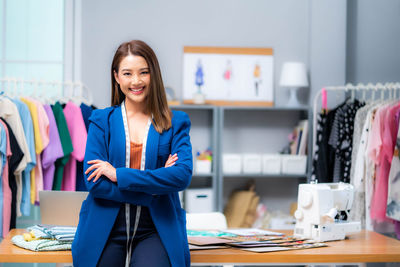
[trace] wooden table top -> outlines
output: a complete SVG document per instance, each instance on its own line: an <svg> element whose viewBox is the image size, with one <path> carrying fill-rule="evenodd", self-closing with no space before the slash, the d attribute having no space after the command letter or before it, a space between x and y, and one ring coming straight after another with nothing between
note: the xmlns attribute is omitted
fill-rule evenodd
<svg viewBox="0 0 400 267"><path fill-rule="evenodd" d="M347 240L327 242L328 247L276 252L261 253L249 252L234 248L225 249L203 250L191 251L191 263L242 263L246 264L255 263L347 263L370 262L400 262L400 241L374 232L364 230L359 233L349 235ZM27 262L72 263L71 251L39 252L35 252L20 248L10 243L12 236L26 232L24 229L13 229L0 244L0 262ZM290 235L293 231L277 231Z"/></svg>

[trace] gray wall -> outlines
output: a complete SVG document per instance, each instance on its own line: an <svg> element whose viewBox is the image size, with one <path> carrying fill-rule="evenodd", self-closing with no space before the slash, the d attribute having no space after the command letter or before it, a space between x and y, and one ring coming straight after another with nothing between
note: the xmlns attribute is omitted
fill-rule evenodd
<svg viewBox="0 0 400 267"><path fill-rule="evenodd" d="M381 82L400 82L400 1L396 0L374 1L376 0L353 0L348 2L347 56L347 65L346 78L347 82L357 83L361 82L365 83L370 82L374 83Z"/></svg>
<svg viewBox="0 0 400 267"><path fill-rule="evenodd" d="M94 97L95 103L100 107L109 105L110 99L110 67L113 54L121 42L133 39L142 39L152 46L159 58L165 84L172 87L181 97L182 75L182 58L184 46L226 46L249 47L274 47L274 62L275 101L278 106L286 101L287 92L277 86L282 62L297 60L310 64L310 22L311 0L283 0L278 1L266 0L241 0L231 1L227 0L181 1L177 0L165 1L150 0L146 1L121 0L117 1L95 0L84 0L82 4L82 80L95 92ZM324 0L325 5L330 2ZM335 57L335 53L329 55Z"/></svg>
<svg viewBox="0 0 400 267"><path fill-rule="evenodd" d="M277 85L283 61L304 61L308 66L310 74L310 88L302 90L299 95L304 104L309 102L321 87L329 85L342 85L348 82L383 82L400 80L400 53L398 49L400 40L400 1L396 0L377 1L371 0L330 1L326 0L218 0L191 1L177 0L166 1L154 0L145 1L129 0L108 1L104 0L83 0L82 5L82 80L94 93L95 104L102 108L110 103L110 67L113 54L121 42L133 39L141 39L149 43L157 53L162 69L165 85L172 87L180 98L182 89L182 51L184 46L228 46L251 47L272 47L274 51L274 73L275 101L276 105L285 105L288 93Z"/></svg>

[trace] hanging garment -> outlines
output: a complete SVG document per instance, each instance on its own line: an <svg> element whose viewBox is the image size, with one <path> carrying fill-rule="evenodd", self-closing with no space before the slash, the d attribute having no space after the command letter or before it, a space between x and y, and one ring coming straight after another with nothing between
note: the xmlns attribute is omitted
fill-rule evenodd
<svg viewBox="0 0 400 267"><path fill-rule="evenodd" d="M351 158L352 150L352 141L354 126L354 118L356 113L358 109L365 104L356 100L352 103L347 103L338 107L337 111L336 111L331 132L329 139L329 145L331 145L335 151L335 160L333 174L333 182L342 182L349 183L350 181Z"/></svg>
<svg viewBox="0 0 400 267"><path fill-rule="evenodd" d="M3 237L3 215L4 217L3 211L4 197L3 188L3 184L4 180L9 180L3 178L3 173L4 175L6 171L7 173L7 178L8 176L8 160L7 158L11 156L11 151L9 145L9 139L8 139L5 126L1 123L0 124L0 145L1 163L0 176L2 180L0 183L0 237Z"/></svg>
<svg viewBox="0 0 400 267"><path fill-rule="evenodd" d="M36 163L35 145L33 124L31 114L27 105L23 102L17 99L13 99L14 104L17 106L22 123L27 143L28 144L31 161L27 165L25 169L22 173L22 192L20 208L21 213L25 216L29 216L31 208L30 203L31 179L31 170L35 167Z"/></svg>
<svg viewBox="0 0 400 267"><path fill-rule="evenodd" d="M64 168L69 159L70 155L73 150L72 142L71 139L66 121L61 104L58 102L51 106L53 111L57 126L64 155L63 157L56 160L55 167L55 171L53 183L53 190L61 190L61 186L63 177Z"/></svg>
<svg viewBox="0 0 400 267"><path fill-rule="evenodd" d="M5 97L0 97L0 116L9 124L18 144L22 151L23 156L15 170L15 174L21 174L24 169L25 169L27 164L31 161L29 150L20 116L16 105L9 99Z"/></svg>
<svg viewBox="0 0 400 267"><path fill-rule="evenodd" d="M40 132L38 113L38 109L36 105L31 101L27 98L21 98L21 101L25 103L28 107L31 114L32 122L33 122L34 134L36 158L36 165L32 171L31 172L31 190L30 194L31 196L30 201L31 199L31 204L35 204L36 198L36 183L37 185L36 179L43 179L41 175L42 173L42 168L41 164L40 155L44 148L44 146Z"/></svg>
<svg viewBox="0 0 400 267"><path fill-rule="evenodd" d="M17 184L16 180L15 171L18 167L21 161L24 156L23 152L19 145L10 125L2 118L0 118L6 126L8 130L10 143L10 147L12 152L12 154L9 160L9 164L8 181L11 191L11 213L10 220L9 229L16 228L17 203ZM7 179L5 176L3 179Z"/></svg>
<svg viewBox="0 0 400 267"><path fill-rule="evenodd" d="M357 111L354 123L352 158L350 177L350 182L354 187L355 191L353 205L350 214L350 219L353 221L360 221L363 229L366 227L366 182L365 178L366 172L366 168L365 164L366 158L366 152L368 140L368 136L372 114L372 110L376 109L379 104L377 103L370 103Z"/></svg>
<svg viewBox="0 0 400 267"><path fill-rule="evenodd" d="M369 155L373 160L376 165L376 176L374 189L374 193L372 197L371 206L371 219L379 223L384 222L389 220L386 216L387 191L388 189L388 176L390 169L390 165L385 156L387 147L384 145L385 139L390 138L390 134L386 134L389 132L385 129L387 126L387 116L391 113L390 106L387 104L377 110L372 128L373 138L371 141L372 145Z"/></svg>
<svg viewBox="0 0 400 267"><path fill-rule="evenodd" d="M2 191L3 195L2 202L2 222L1 229L2 237L5 237L8 233L10 228L11 212L12 193L9 184L9 162L12 154L8 129L5 123L0 119L0 123L2 126L6 134L6 159L2 175ZM2 141L3 143L3 138Z"/></svg>
<svg viewBox="0 0 400 267"><path fill-rule="evenodd" d="M19 147L22 149L23 156L19 163L14 172L16 185L17 185L16 190L17 190L16 194L15 203L18 208L16 212L20 216L22 215L20 211L20 205L22 197L22 172L31 161L30 154L25 135L24 130L22 123L17 106L9 98L5 97L0 97L0 115L9 125L15 137Z"/></svg>
<svg viewBox="0 0 400 267"><path fill-rule="evenodd" d="M50 141L49 138L49 120L45 110L43 106L40 102L35 99L31 98L27 98L36 105L38 113L38 119L39 133L41 137L42 141L43 148L42 152L48 145ZM39 191L43 190L43 166L41 160L41 156L37 154L37 165L39 165L40 163L41 168L38 168L35 177L35 204L39 205Z"/></svg>
<svg viewBox="0 0 400 267"><path fill-rule="evenodd" d="M63 176L62 185L61 189L67 191L76 191L76 161L83 161L85 153L86 141L87 137L87 133L85 125L80 108L70 101L66 105L63 111L67 124L73 146L73 150L71 156L64 169Z"/></svg>
<svg viewBox="0 0 400 267"><path fill-rule="evenodd" d="M395 149L394 151L389 174L388 193L386 215L391 218L395 220L400 221L400 161L399 157L400 143L400 127L398 127L398 132L395 144ZM398 122L398 118L397 119Z"/></svg>
<svg viewBox="0 0 400 267"><path fill-rule="evenodd" d="M76 191L87 191L87 188L84 180L83 169L83 162L81 161L77 161L76 183ZM92 112L96 107L85 105L87 104L82 103L80 106L81 111L82 115L85 125L87 131L88 131L89 123L89 117L91 116Z"/></svg>
<svg viewBox="0 0 400 267"><path fill-rule="evenodd" d="M49 120L49 143L47 147L43 151L41 155L43 175L43 186L44 190L52 190L53 186L53 182L55 169L55 164L56 160L64 156L57 126L52 109L49 105L43 105Z"/></svg>

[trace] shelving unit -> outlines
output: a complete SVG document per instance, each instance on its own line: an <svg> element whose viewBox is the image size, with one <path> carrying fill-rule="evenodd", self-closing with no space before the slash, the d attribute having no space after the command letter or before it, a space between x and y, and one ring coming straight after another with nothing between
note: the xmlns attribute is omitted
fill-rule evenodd
<svg viewBox="0 0 400 267"><path fill-rule="evenodd" d="M311 113L308 107L293 108L283 107L248 107L229 106L225 107L220 107L218 125L219 149L218 184L217 205L219 211L223 211L231 192L236 189L242 188L248 183L250 179L254 179L256 186L256 191L261 197L260 201L267 205L268 210L278 210L289 211L290 204L296 201L299 182L306 182L310 176L311 158L310 153L308 153L307 164L307 173L303 175L281 174L274 175L264 174L224 174L222 165L223 153L256 153L260 154L267 153L274 153L278 154L288 143L288 136L300 120L305 119L311 121ZM311 151L311 135L308 134L308 151ZM309 133L311 132L311 123L309 123Z"/></svg>
<svg viewBox="0 0 400 267"><path fill-rule="evenodd" d="M308 107L293 108L283 107L259 107L237 106L225 106L219 107L207 105L170 105L171 109L184 111L189 115L192 125L190 133L193 150L193 164L196 165L196 151L209 148L213 151L212 172L208 174L197 174L195 167L190 188L212 188L214 199L214 211L223 211L230 193L235 189L243 187L251 179L255 180L257 193L261 196L261 201L266 204L269 209L287 210L291 203L297 200L298 183L307 182L311 173L311 152L307 157L307 173L302 175L284 174L223 174L222 158L224 153L278 153L288 142L288 136L301 119L309 120L308 146L307 148L310 153L312 147L311 136L312 128L311 119L312 113Z"/></svg>
<svg viewBox="0 0 400 267"><path fill-rule="evenodd" d="M218 194L217 189L217 162L216 158L219 153L218 150L217 133L218 107L207 105L170 105L171 110L180 110L186 112L189 116L191 120L191 128L190 132L193 155L193 163L194 169L191 183L189 188L211 188L215 199L217 199ZM212 149L213 157L211 172L207 174L201 173L196 173L196 167L195 169L197 151L202 151L208 148ZM213 209L217 211L217 203L215 200L213 204ZM183 192L183 197L185 193Z"/></svg>

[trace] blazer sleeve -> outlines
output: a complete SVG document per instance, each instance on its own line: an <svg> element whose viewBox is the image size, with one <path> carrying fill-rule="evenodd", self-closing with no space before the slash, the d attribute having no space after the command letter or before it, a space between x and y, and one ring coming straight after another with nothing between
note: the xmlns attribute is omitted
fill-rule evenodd
<svg viewBox="0 0 400 267"><path fill-rule="evenodd" d="M118 188L117 184L109 180L107 177L101 176L97 182L87 181L87 179L92 172L84 174L85 182L89 192L96 198L106 199L124 203L128 203L138 205L142 205L152 200L152 196L148 194L133 193L128 191L123 191ZM107 147L104 129L106 129L105 125L102 125L101 120L104 120L104 115L97 114L95 110L91 118L90 117L91 122L89 128L87 141L84 160L84 172L89 166L88 161L97 159L109 162L108 157Z"/></svg>
<svg viewBox="0 0 400 267"><path fill-rule="evenodd" d="M191 179L193 166L192 159L192 150L189 133L191 124L188 115L182 112L172 121L173 135L171 143L171 154L177 153L178 159L174 165L166 168L164 167L152 170L141 170L126 168L117 168L117 183L119 188L124 191L129 191L144 192L150 194L163 194L181 191L189 186Z"/></svg>

